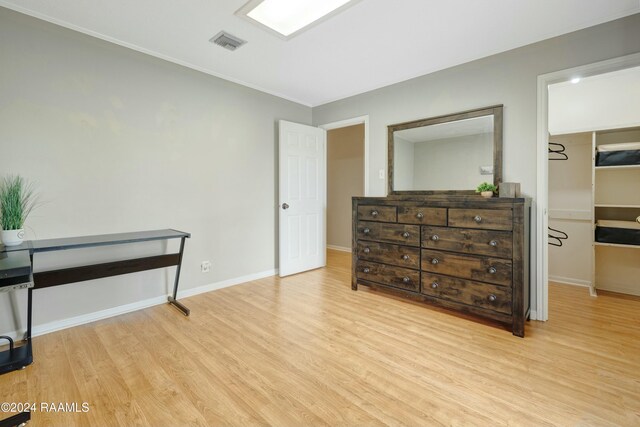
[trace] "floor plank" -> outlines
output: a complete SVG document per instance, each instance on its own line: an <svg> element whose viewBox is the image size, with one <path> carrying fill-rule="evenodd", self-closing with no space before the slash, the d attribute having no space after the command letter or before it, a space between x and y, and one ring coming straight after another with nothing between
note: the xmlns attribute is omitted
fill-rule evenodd
<svg viewBox="0 0 640 427"><path fill-rule="evenodd" d="M640 426L640 298L604 293L593 299L585 288L550 284L550 321L526 323L526 339L517 338L502 327L363 288L355 292L350 289L350 254L328 250L328 267L285 278L267 278L186 299L193 313L187 319L164 305L34 338L34 364L27 369L0 376L1 401L49 403L88 402L91 409L86 413L35 412L32 426L165 426L169 425L316 426L394 425L423 426Z"/></svg>

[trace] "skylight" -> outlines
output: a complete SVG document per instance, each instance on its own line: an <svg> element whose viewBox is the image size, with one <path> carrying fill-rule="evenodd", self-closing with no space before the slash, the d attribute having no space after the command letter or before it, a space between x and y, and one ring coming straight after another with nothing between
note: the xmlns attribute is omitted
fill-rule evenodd
<svg viewBox="0 0 640 427"><path fill-rule="evenodd" d="M244 16L275 32L282 37L287 39L292 37L302 30L317 22L323 18L327 18L336 13L350 4L356 2L353 0L252 0L237 12L238 15Z"/></svg>

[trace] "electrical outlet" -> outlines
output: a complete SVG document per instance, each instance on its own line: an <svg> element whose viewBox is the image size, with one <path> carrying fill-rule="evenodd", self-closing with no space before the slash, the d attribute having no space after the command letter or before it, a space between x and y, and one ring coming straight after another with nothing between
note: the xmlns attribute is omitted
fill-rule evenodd
<svg viewBox="0 0 640 427"><path fill-rule="evenodd" d="M210 272L211 264L211 262L209 261L203 261L201 264L201 271L202 273L206 273Z"/></svg>
<svg viewBox="0 0 640 427"><path fill-rule="evenodd" d="M379 179L385 179L385 171L384 169L380 169L379 172Z"/></svg>

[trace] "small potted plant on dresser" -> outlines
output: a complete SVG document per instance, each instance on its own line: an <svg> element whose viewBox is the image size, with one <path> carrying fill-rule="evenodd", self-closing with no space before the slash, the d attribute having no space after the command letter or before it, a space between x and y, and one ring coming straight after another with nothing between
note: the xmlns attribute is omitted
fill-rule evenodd
<svg viewBox="0 0 640 427"><path fill-rule="evenodd" d="M476 192L481 194L482 197L489 198L493 197L494 193L497 189L495 185L487 183L488 182L483 182L477 187Z"/></svg>
<svg viewBox="0 0 640 427"><path fill-rule="evenodd" d="M0 238L4 246L16 246L22 244L24 237L24 224L35 203L35 196L31 186L23 177L16 175L8 175L0 183Z"/></svg>

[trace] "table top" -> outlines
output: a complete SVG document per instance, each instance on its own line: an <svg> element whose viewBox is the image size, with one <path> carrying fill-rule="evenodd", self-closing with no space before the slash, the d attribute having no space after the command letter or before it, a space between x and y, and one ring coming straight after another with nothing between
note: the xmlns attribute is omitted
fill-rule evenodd
<svg viewBox="0 0 640 427"><path fill-rule="evenodd" d="M2 285L3 279L7 279L16 277L27 276L31 275L31 262L28 252L23 251L19 252L0 253L0 288Z"/></svg>
<svg viewBox="0 0 640 427"><path fill-rule="evenodd" d="M25 241L21 245L8 247L0 245L0 254L6 252L13 252L28 251L33 253L74 249L132 243L180 238L187 238L191 237L190 233L180 231L171 229L165 229L161 230L155 230L135 232L85 236L51 239Z"/></svg>

